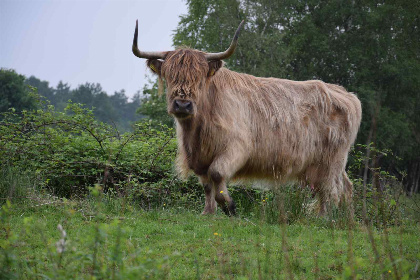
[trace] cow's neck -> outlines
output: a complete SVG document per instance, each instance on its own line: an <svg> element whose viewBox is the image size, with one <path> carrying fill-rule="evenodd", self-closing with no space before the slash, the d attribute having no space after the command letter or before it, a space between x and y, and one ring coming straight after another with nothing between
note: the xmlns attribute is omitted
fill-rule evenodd
<svg viewBox="0 0 420 280"><path fill-rule="evenodd" d="M184 145L187 151L191 149L192 148L191 146L192 142L198 141L197 140L197 134L201 127L200 123L201 123L200 119L196 117L192 118L190 118L183 120L178 120L179 125L182 130L183 140Z"/></svg>
<svg viewBox="0 0 420 280"><path fill-rule="evenodd" d="M195 124L194 119L192 118L187 118L189 119L179 120L178 121L179 125L183 131L184 134L189 132L190 131L191 131Z"/></svg>
<svg viewBox="0 0 420 280"><path fill-rule="evenodd" d="M203 129L201 120L196 118L192 118L190 119L177 122L179 123L178 129L181 129L182 140L183 150L185 151L188 164L189 168L193 170L197 175L203 175L207 173L209 163L207 154L203 154L202 144L204 139L202 139L203 135L202 130Z"/></svg>

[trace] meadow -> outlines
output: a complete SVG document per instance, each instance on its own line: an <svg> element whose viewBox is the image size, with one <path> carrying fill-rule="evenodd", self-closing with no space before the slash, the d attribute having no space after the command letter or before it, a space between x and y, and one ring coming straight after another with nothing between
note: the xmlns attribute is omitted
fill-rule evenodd
<svg viewBox="0 0 420 280"><path fill-rule="evenodd" d="M213 216L200 216L204 203L203 189L194 176L183 182L177 177L173 165L177 148L173 119L167 114L166 97L158 94L159 82L152 80L135 94L121 90L108 95L98 83L87 82L74 88L61 80L56 87L33 76L28 78L10 69L0 68L0 279L420 279L420 118L419 1L277 1L187 0L188 13L180 16L172 37L173 47L188 46L201 51L218 52L226 49L240 21L246 21L236 53L226 61L226 68L261 77L276 77L300 81L316 79L339 85L356 94L362 103L362 121L356 142L349 155L347 171L354 186L353 203L345 207L333 208L322 218L310 211L314 198L309 186L283 185L276 191L256 189L250 184L229 185L229 191L236 203L238 216L228 217L219 211ZM37 25L22 25L22 8L18 14L7 13L16 23L7 24L37 35L36 43L43 51L38 55L26 49L28 37L9 32L13 38L1 41L13 43L25 38L8 58L24 61L30 57L43 58L48 54L46 47L56 45L44 40L50 27L42 28ZM86 33L87 43L78 45L78 49L91 50L96 40L88 26L105 27L98 23L101 17L112 23L119 16L90 16L87 27L71 34L65 24L76 25L51 14L52 6L45 4L48 14L44 17L27 17L63 28L62 35ZM39 76L48 68L68 79L75 73L65 74L66 59L57 59L57 67L46 62L36 63ZM166 19L155 17L157 21L141 24L140 33L158 32L157 23L167 24ZM124 34L134 27L115 23L107 34ZM115 53L113 49L102 58L100 68L109 66ZM96 64L84 59L83 64L98 72ZM125 40L124 56L130 54L130 40ZM86 66L76 70L88 78ZM134 69L123 59L125 71ZM112 1L125 6L129 1ZM130 17L138 13L130 7ZM77 59L66 58L77 66ZM109 80L116 75L101 75ZM38 15L38 10L31 10L31 15ZM106 35L108 41L117 37ZM53 18L61 20L54 25Z"/></svg>
<svg viewBox="0 0 420 280"><path fill-rule="evenodd" d="M415 279L419 277L419 247L418 224L414 220L402 219L399 224L381 228L369 228L360 223L352 225L339 217L321 218L309 215L291 223L273 222L268 219L269 206L265 203L258 206L262 211L253 217L245 215L230 218L221 213L214 216L201 216L199 211L180 207L167 207L163 204L157 209L145 210L122 199L107 197L98 193L96 197L80 200L56 200L51 203L51 197L46 196L44 201L40 200L37 205L21 204L4 204L1 213L2 279L9 279ZM369 240L369 230L374 240Z"/></svg>
<svg viewBox="0 0 420 280"><path fill-rule="evenodd" d="M46 104L43 110L24 111L18 114L12 110L2 116L0 128L0 195L1 199L0 226L0 279L416 279L420 277L419 196L406 196L399 179L384 171L374 169L383 187L380 193L368 182L363 181L358 172L365 161L363 147L357 145L352 152L349 170L355 188L353 203L350 208L334 208L323 218L309 211L313 198L310 188L291 185L282 186L278 192L254 189L247 185L230 186L229 190L237 204L239 214L235 217L227 217L219 211L215 216L200 216L204 204L203 189L194 178L184 181L179 180L172 167L176 151L176 141L173 129L150 122L137 123L133 132L120 135L113 127L97 121L91 111L71 102L64 112L56 112L53 106ZM375 151L392 157L390 151Z"/></svg>

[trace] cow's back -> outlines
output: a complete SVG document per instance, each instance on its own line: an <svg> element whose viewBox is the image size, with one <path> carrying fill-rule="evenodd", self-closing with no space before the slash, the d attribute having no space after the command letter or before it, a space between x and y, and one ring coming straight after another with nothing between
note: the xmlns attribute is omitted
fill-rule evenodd
<svg viewBox="0 0 420 280"><path fill-rule="evenodd" d="M232 108L221 114L221 118L226 118L225 122L226 126L234 128L229 137L241 138L249 155L247 163L237 172L236 177L267 178L271 177L281 180L302 176L307 168L319 162L328 162L338 153L347 154L356 137L361 118L361 107L360 102L354 94L349 93L342 87L318 81L307 81L301 82L272 78L259 78L223 69L218 78L224 83L215 94L223 94L224 106Z"/></svg>

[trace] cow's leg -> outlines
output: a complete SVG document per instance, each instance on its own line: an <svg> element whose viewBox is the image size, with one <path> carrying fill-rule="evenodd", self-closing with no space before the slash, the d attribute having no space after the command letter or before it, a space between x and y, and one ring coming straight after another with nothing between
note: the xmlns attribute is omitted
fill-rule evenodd
<svg viewBox="0 0 420 280"><path fill-rule="evenodd" d="M214 187L215 193L215 199L220 207L227 215L231 216L236 214L236 208L235 204L233 200L230 196L228 192L226 182L244 165L246 161L246 157L247 153L243 150L240 149L238 144L235 148L230 148L226 149L224 153L216 158L210 166L208 172L208 176Z"/></svg>
<svg viewBox="0 0 420 280"><path fill-rule="evenodd" d="M333 205L338 206L344 202L347 195L350 190L349 194L351 197L351 191L352 185L344 171L344 167L338 165L330 167L325 178L320 182L318 194L319 200L319 206L318 210L320 215L325 215L328 209Z"/></svg>
<svg viewBox="0 0 420 280"><path fill-rule="evenodd" d="M203 215L210 214L214 214L216 210L216 200L219 205L225 214L230 216L236 214L235 209L235 205L233 201L230 197L224 181L219 184L215 184L211 181L206 178L208 177L201 177L200 180L204 188L205 196L205 205L204 209L202 213Z"/></svg>
<svg viewBox="0 0 420 280"><path fill-rule="evenodd" d="M200 181L203 186L205 194L205 205L204 209L202 213L203 215L210 214L214 214L216 210L215 190L213 185L211 181L206 177L201 175L200 180Z"/></svg>
<svg viewBox="0 0 420 280"><path fill-rule="evenodd" d="M328 192L325 188L325 185L321 185L320 190L318 193L318 204L317 211L319 216L324 216L327 212L329 201Z"/></svg>
<svg viewBox="0 0 420 280"><path fill-rule="evenodd" d="M216 190L216 195L215 199L222 210L225 214L229 216L236 215L236 206L233 200L230 196L227 189L226 182L223 180L224 181L217 185Z"/></svg>
<svg viewBox="0 0 420 280"><path fill-rule="evenodd" d="M306 174L306 178L309 178L309 182L311 187L312 193L313 191L312 197L316 196L316 201L310 205L310 210L316 213L321 216L325 215L327 211L328 197L328 190L327 192L328 187L325 187L330 184L328 176L328 166L312 165L307 168Z"/></svg>

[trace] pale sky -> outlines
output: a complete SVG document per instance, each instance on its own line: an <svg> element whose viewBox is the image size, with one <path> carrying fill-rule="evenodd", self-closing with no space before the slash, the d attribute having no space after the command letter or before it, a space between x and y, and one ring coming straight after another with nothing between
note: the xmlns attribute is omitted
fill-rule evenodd
<svg viewBox="0 0 420 280"><path fill-rule="evenodd" d="M136 19L139 19L139 49L146 51L164 51L173 49L172 42L173 33L177 26L180 15L187 13L186 3L180 0L26 0L0 0L0 68L11 68L28 77L33 75L40 79L50 82L50 86L56 87L59 81L67 82L73 88L86 82L100 83L104 90L110 95L119 90L126 89L126 95L131 96L147 82L146 74L151 77L150 71L146 70L145 61L134 56L131 51L132 42Z"/></svg>

